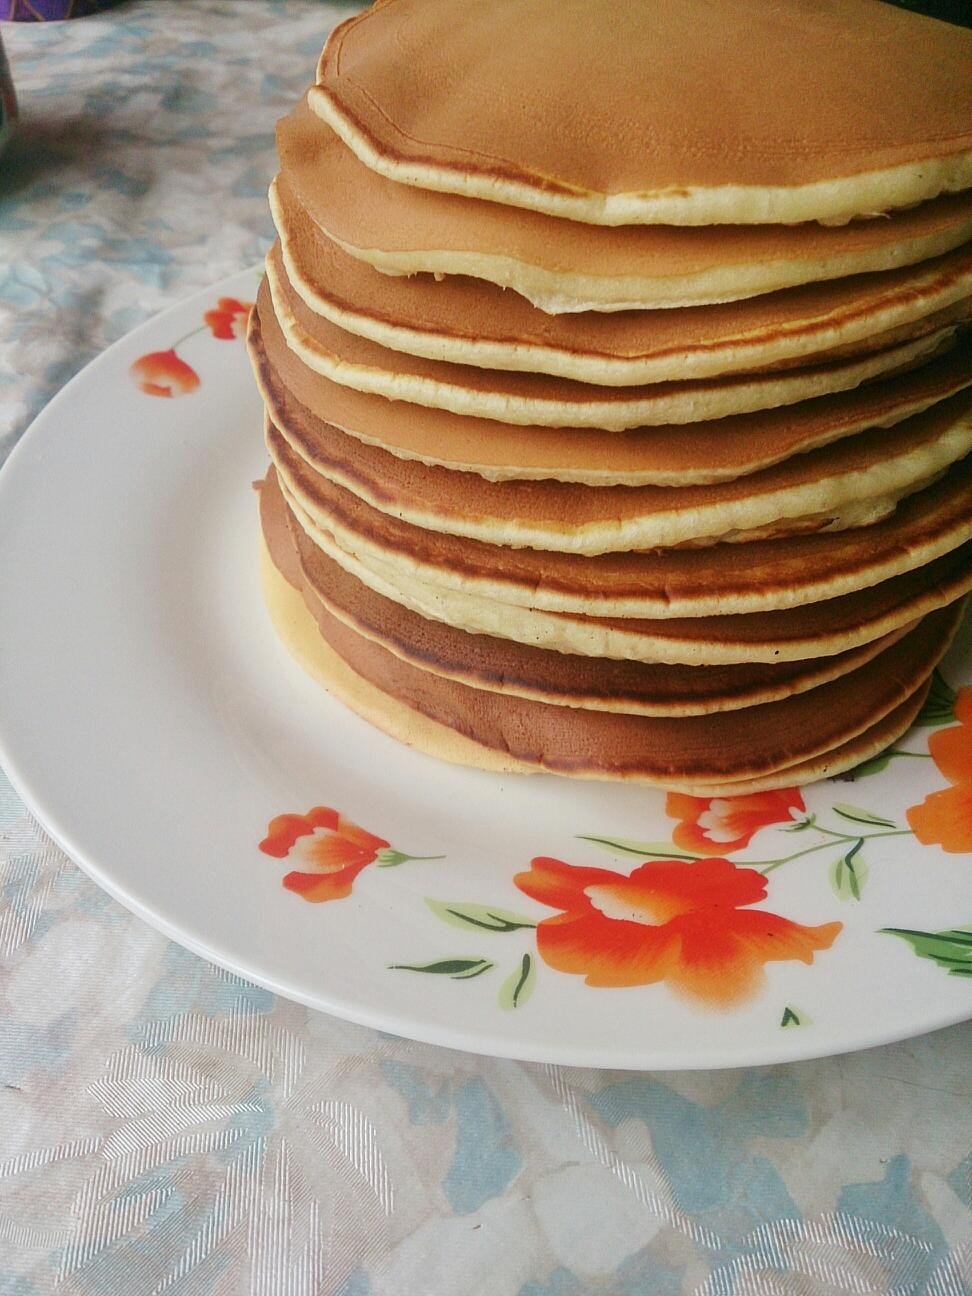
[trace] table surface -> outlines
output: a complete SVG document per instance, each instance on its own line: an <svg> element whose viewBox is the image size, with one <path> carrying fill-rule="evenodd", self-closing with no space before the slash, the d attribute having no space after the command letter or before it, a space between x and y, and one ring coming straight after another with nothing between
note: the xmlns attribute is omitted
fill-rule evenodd
<svg viewBox="0 0 972 1296"><path fill-rule="evenodd" d="M839 1292L966 1296L972 1291L972 1024L870 1052L798 1065L717 1073L598 1073L477 1058L383 1036L295 1006L207 964L149 929L95 888L44 835L0 776L0 1296L169 1292L189 1296L651 1296ZM106 345L181 296L259 260L271 236L265 189L274 168L273 124L309 79L328 27L351 9L307 0L137 0L101 16L60 24L2 29L23 111L20 138L0 170L0 459L56 390ZM325 1114L332 1154L299 1156Z"/></svg>

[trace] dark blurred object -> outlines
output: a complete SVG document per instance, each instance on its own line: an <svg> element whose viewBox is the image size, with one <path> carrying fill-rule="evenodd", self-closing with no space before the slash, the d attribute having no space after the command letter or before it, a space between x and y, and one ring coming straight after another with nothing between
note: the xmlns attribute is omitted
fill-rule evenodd
<svg viewBox="0 0 972 1296"><path fill-rule="evenodd" d="M26 22L52 21L84 16L109 8L119 0L0 0L0 20Z"/></svg>
<svg viewBox="0 0 972 1296"><path fill-rule="evenodd" d="M3 47L2 40L0 38L0 152L2 152L9 140L17 114L17 104L10 72Z"/></svg>
<svg viewBox="0 0 972 1296"><path fill-rule="evenodd" d="M968 27L972 27L972 0L890 0L895 6Z"/></svg>

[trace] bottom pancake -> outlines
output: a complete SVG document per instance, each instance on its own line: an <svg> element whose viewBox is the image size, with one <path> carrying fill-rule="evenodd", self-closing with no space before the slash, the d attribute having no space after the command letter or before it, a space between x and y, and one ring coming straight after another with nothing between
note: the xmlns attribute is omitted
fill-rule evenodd
<svg viewBox="0 0 972 1296"><path fill-rule="evenodd" d="M431 674L404 661L335 618L302 580L295 550L276 532L268 535L273 560L285 579L303 586L282 614L281 578L268 573L269 599L279 630L299 660L320 679L335 681L334 655L353 666L352 679L336 686L350 704L384 728L403 733L403 712L414 714L407 727L414 745L426 746L435 737L434 750L450 759L457 735L471 743L457 759L492 767L498 754L504 769L528 768L586 778L610 778L672 788L745 790L752 786L784 786L850 767L890 741L906 728L917 710L931 670L946 649L959 619L958 607L933 614L864 667L800 696L717 715L660 718L564 708L494 693ZM422 741L413 732L422 719L435 725ZM366 706L359 701L363 684L372 686ZM477 751L491 754L492 760L472 759ZM441 730L451 736L444 751ZM294 613L305 599L303 617Z"/></svg>
<svg viewBox="0 0 972 1296"><path fill-rule="evenodd" d="M408 747L447 762L493 773L541 774L550 772L542 767L489 748L416 711L388 695L356 673L321 636L300 592L281 575L263 544L261 557L264 597L272 621L280 639L300 666L339 701L379 730ZM888 747L911 726L929 690L927 681L911 698L857 738L820 757L792 766L782 775L720 783L665 781L665 788L701 796L731 796L783 787L799 786L849 770Z"/></svg>

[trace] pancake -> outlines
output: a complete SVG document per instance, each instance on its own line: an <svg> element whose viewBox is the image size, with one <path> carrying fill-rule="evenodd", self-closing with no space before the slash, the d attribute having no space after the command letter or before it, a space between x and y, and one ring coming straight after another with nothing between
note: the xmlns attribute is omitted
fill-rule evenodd
<svg viewBox="0 0 972 1296"><path fill-rule="evenodd" d="M958 606L930 615L864 666L810 691L742 710L676 718L639 716L552 706L473 687L432 674L409 663L348 627L312 598L306 602L322 637L356 672L387 695L487 747L556 773L653 782L664 787L671 781L714 782L721 779L754 779L776 774L848 743L906 704L922 686L949 645L961 614Z"/></svg>
<svg viewBox="0 0 972 1296"><path fill-rule="evenodd" d="M489 601L555 612L578 612L586 616L669 618L709 616L787 608L837 597L918 568L972 540L972 462L967 459L952 467L937 483L905 499L891 516L866 528L749 542L744 549L729 545L604 554L595 557L529 549L512 549L419 528L376 510L313 471L277 436L267 441L287 499L298 504L312 524L329 532L339 546L371 567L386 566L396 582L416 580L434 587L441 599L449 591Z"/></svg>
<svg viewBox="0 0 972 1296"><path fill-rule="evenodd" d="M278 123L277 140L282 171L304 210L343 251L388 274L427 273L472 276L515 291L546 312L684 307L736 300L805 283L914 264L956 248L972 236L972 194L943 196L884 218L827 228L816 224L681 227L640 225L606 229L509 206L398 184L365 167L305 102Z"/></svg>
<svg viewBox="0 0 972 1296"><path fill-rule="evenodd" d="M339 701L388 736L417 751L448 762L493 773L544 774L543 768L483 745L414 710L384 692L355 672L323 638L299 591L282 576L262 546L261 571L265 601L276 632L297 663ZM729 796L781 787L799 786L851 769L887 748L911 726L927 695L928 683L917 690L912 698L854 739L828 753L786 768L786 775L712 783L669 781L668 789L706 796Z"/></svg>
<svg viewBox="0 0 972 1296"><path fill-rule="evenodd" d="M390 278L341 250L301 210L285 178L279 175L271 187L270 199L287 279L308 307L342 329L397 350L431 359L491 368L544 373L601 385L633 385L779 367L812 357L857 354L890 345L931 329L927 318L966 300L962 315L967 318L972 287L972 245L918 266L804 286L725 305L670 310L545 314L519 296L483 281L454 275L437 281L429 274Z"/></svg>
<svg viewBox="0 0 972 1296"><path fill-rule="evenodd" d="M972 364L967 346L901 375L843 393L772 410L678 426L633 429L621 434L594 429L568 429L519 426L432 409L356 391L315 374L288 348L272 310L251 312L248 343L256 377L265 401L278 407L292 398L318 418L367 444L382 447L400 458L477 473L489 480L556 480L597 485L696 485L732 479L874 426L890 426L972 385Z"/></svg>
<svg viewBox="0 0 972 1296"><path fill-rule="evenodd" d="M965 392L889 429L874 429L804 454L747 477L708 486L593 487L552 481L486 483L477 475L402 460L381 449L364 445L310 415L297 403L282 395L268 404L269 437L282 437L310 468L378 510L419 527L508 546L593 555L609 552L760 538L873 524L893 510L898 500L921 487L972 450L972 392Z"/></svg>
<svg viewBox="0 0 972 1296"><path fill-rule="evenodd" d="M574 612L552 612L521 604L514 604L421 579L369 552L365 558L338 540L332 531L313 522L281 477L280 486L292 516L314 546L370 590L420 616L472 634L483 634L550 651L596 658L704 666L800 661L834 655L876 640L957 599L972 589L972 542L920 568L866 588L816 602L776 610L677 617L607 617Z"/></svg>
<svg viewBox="0 0 972 1296"><path fill-rule="evenodd" d="M272 309L289 347L308 368L332 381L360 391L465 415L491 418L512 424L624 430L636 426L686 423L779 406L853 388L882 374L897 371L935 355L954 335L956 324L876 353L763 375L732 375L716 379L610 388L537 374L490 370L404 355L342 330L309 310L287 282L277 247L268 254L266 279L257 296L261 315Z"/></svg>
<svg viewBox="0 0 972 1296"><path fill-rule="evenodd" d="M473 686L553 704L642 715L688 715L730 710L775 700L818 686L869 661L909 627L832 657L793 662L705 667L599 659L550 651L484 635L471 634L425 618L377 594L329 558L311 542L287 508L272 468L260 491L261 523L270 549L280 558L288 544L296 548L300 584L346 625L414 665Z"/></svg>
<svg viewBox="0 0 972 1296"><path fill-rule="evenodd" d="M335 28L321 57L312 105L367 165L397 181L601 224L767 222L847 219L921 201L947 190L972 186L972 33L870 0L807 0L783 6L770 0L577 0L387 0Z"/></svg>
<svg viewBox="0 0 972 1296"><path fill-rule="evenodd" d="M966 245L927 264L784 290L727 305L665 310L546 315L517 294L469 277L450 276L438 282L430 275L387 277L342 250L303 211L282 174L271 185L270 198L288 280L310 309L346 330L408 354L483 367L547 373L596 384L628 385L762 369L820 354L856 354L914 336L928 317L967 299L972 291L972 247Z"/></svg>

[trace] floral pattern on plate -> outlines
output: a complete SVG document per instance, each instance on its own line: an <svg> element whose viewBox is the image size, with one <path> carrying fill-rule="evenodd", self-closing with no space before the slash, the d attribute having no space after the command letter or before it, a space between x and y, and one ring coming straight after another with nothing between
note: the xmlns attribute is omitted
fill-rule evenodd
<svg viewBox="0 0 972 1296"><path fill-rule="evenodd" d="M283 877L283 886L309 901L318 902L340 899L350 895L354 880L364 868L373 863L380 867L393 867L412 859L443 858L434 856L413 856L391 848L389 842L359 827L328 807L316 807L305 815L287 814L273 818L259 849L266 854L299 865Z"/></svg>
<svg viewBox="0 0 972 1296"><path fill-rule="evenodd" d="M188 395L197 390L201 381L198 372L178 354L177 348L208 329L215 340L231 341L243 337L252 302L230 297L219 297L216 307L204 311L203 324L185 334L167 349L148 353L135 360L130 368L130 375L142 394L166 398Z"/></svg>
<svg viewBox="0 0 972 1296"><path fill-rule="evenodd" d="M926 845L937 845L949 853L972 852L972 687L964 687L954 695L950 717L958 721L958 725L933 733L929 739L929 752L939 770L951 786L929 794L921 804L910 808L907 813L908 821L918 840Z"/></svg>
<svg viewBox="0 0 972 1296"><path fill-rule="evenodd" d="M897 757L931 758L952 785L906 811L909 827L846 802L833 802L830 823L808 811L800 789L786 788L731 797L700 797L672 792L665 799L665 813L676 822L669 842L644 842L609 836L579 837L621 858L636 856L641 862L630 872L580 866L549 856L537 856L512 881L524 895L557 913L533 916L494 906L424 897L427 908L441 920L468 933L534 932L534 948L524 951L500 987L496 1000L505 1010L520 1007L534 991L537 959L554 971L581 977L588 987L643 988L661 983L698 1007L727 1011L757 996L766 986L765 966L770 962L797 961L809 965L833 946L844 926L838 919L808 925L758 906L768 899L768 875L792 861L826 852L830 887L838 900L861 901L868 872L866 845L879 839L908 836L951 852L972 849L972 687L953 691L938 671L917 727L958 723L931 734L928 754L893 747L849 776L874 774ZM408 855L327 807L316 807L305 815L285 814L272 819L258 849L297 866L283 877L283 886L313 902L345 898L363 869L446 857ZM903 937L919 957L931 959L954 975L972 976L972 931L960 928L931 932L883 926L878 933ZM472 981L495 970L498 961L477 953L462 953L420 962L388 964L389 969ZM764 830L809 835L810 843L769 858L741 863L728 857L746 848ZM809 1024L807 1016L788 1004L781 1013L780 1027Z"/></svg>

